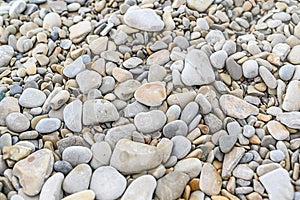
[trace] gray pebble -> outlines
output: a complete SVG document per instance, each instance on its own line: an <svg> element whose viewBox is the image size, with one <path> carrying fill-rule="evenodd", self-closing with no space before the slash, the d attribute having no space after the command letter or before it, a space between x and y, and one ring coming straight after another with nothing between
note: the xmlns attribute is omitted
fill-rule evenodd
<svg viewBox="0 0 300 200"><path fill-rule="evenodd" d="M243 135L248 138L251 138L255 133L255 128L254 127L249 125L245 125L243 128Z"/></svg>
<svg viewBox="0 0 300 200"><path fill-rule="evenodd" d="M243 73L244 77L249 78L255 78L258 74L258 63L254 60L248 60L244 62L242 66Z"/></svg>
<svg viewBox="0 0 300 200"><path fill-rule="evenodd" d="M221 120L215 115L211 113L207 114L209 115L204 116L204 120L206 125L208 125L210 133L214 133L220 130L221 130L223 124Z"/></svg>
<svg viewBox="0 0 300 200"><path fill-rule="evenodd" d="M173 143L173 147L171 155L175 156L179 159L181 159L183 158L190 152L191 148L191 143L186 137L182 136L174 136L171 140Z"/></svg>
<svg viewBox="0 0 300 200"><path fill-rule="evenodd" d="M27 130L30 126L30 122L26 116L24 114L16 112L14 112L9 114L8 114L6 118L6 125L9 130L16 132L22 132Z"/></svg>
<svg viewBox="0 0 300 200"><path fill-rule="evenodd" d="M178 36L174 38L174 44L184 50L185 49L186 49L190 46L188 40L187 41L186 37L180 36Z"/></svg>
<svg viewBox="0 0 300 200"><path fill-rule="evenodd" d="M172 138L175 136L179 135L186 136L188 132L188 128L186 123L184 121L180 120L177 120L170 122L164 126L163 131L163 135L166 137L171 139Z"/></svg>
<svg viewBox="0 0 300 200"><path fill-rule="evenodd" d="M199 110L199 105L195 102L191 102L187 104L182 111L180 118L182 120L188 124L194 119L197 114Z"/></svg>
<svg viewBox="0 0 300 200"><path fill-rule="evenodd" d="M273 150L271 151L270 152L270 159L275 162L280 162L285 159L285 157L284 153L280 150Z"/></svg>
<svg viewBox="0 0 300 200"><path fill-rule="evenodd" d="M290 64L285 64L287 65L283 65L279 70L279 77L284 81L289 81L293 76L296 68L295 66Z"/></svg>
<svg viewBox="0 0 300 200"><path fill-rule="evenodd" d="M57 160L54 164L54 169L55 171L63 173L65 175L66 175L73 169L72 165L68 162L67 161L63 161L59 160L58 162Z"/></svg>
<svg viewBox="0 0 300 200"><path fill-rule="evenodd" d="M225 65L226 59L227 61L228 56L226 52L227 51L221 50L220 51L214 52L210 57L210 59L212 66L216 68L217 69L222 69Z"/></svg>
<svg viewBox="0 0 300 200"><path fill-rule="evenodd" d="M227 153L231 151L231 150L234 146L237 140L237 136L233 135L222 135L219 139L219 143L220 149L223 153Z"/></svg>
<svg viewBox="0 0 300 200"><path fill-rule="evenodd" d="M80 164L87 163L91 160L92 156L92 152L89 148L81 146L70 146L65 149L62 154L62 160L69 162L73 167L78 165Z"/></svg>
<svg viewBox="0 0 300 200"><path fill-rule="evenodd" d="M271 89L275 89L277 87L277 83L276 79L270 71L264 66L260 66L259 71L259 73L261 77L267 86Z"/></svg>

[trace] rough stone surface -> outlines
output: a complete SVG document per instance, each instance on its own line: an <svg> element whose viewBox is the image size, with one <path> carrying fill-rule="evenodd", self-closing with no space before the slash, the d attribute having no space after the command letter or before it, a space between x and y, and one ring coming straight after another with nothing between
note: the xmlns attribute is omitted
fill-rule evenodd
<svg viewBox="0 0 300 200"><path fill-rule="evenodd" d="M166 92L164 84L163 84L160 82L151 82L153 83L148 83L144 84L137 89L134 94L135 99L139 102L148 106L158 106L162 104L162 103L166 98Z"/></svg>
<svg viewBox="0 0 300 200"><path fill-rule="evenodd" d="M200 186L199 184L201 191L208 195L216 195L220 193L222 184L222 179L220 175L216 170L212 164L206 163L205 163L202 168L200 178Z"/></svg>

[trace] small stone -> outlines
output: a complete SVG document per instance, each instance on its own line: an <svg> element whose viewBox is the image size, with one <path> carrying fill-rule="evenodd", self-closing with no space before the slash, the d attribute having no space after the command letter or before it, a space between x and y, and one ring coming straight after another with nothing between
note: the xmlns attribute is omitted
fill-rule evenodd
<svg viewBox="0 0 300 200"><path fill-rule="evenodd" d="M198 94L195 99L195 103L196 101L199 105L199 110L201 114L207 114L211 112L212 111L212 107L211 104L203 94Z"/></svg>
<svg viewBox="0 0 300 200"><path fill-rule="evenodd" d="M173 43L174 41L174 44L182 49L187 49L189 46L189 42L186 38L186 37L181 36L177 36L176 38L175 36Z"/></svg>
<svg viewBox="0 0 300 200"><path fill-rule="evenodd" d="M86 70L77 74L76 79L77 82L80 90L83 94L87 94L90 90L94 89L98 89L100 87L102 80L102 78L100 74L94 71L90 70Z"/></svg>
<svg viewBox="0 0 300 200"><path fill-rule="evenodd" d="M198 190L197 190L193 192L192 192L190 196L189 200L204 200L205 196L205 195L202 191Z"/></svg>
<svg viewBox="0 0 300 200"><path fill-rule="evenodd" d="M288 64L284 65L279 69L279 76L282 80L287 81L288 81L293 77L295 70L296 69L294 65Z"/></svg>
<svg viewBox="0 0 300 200"><path fill-rule="evenodd" d="M242 119L246 118L250 115L257 115L259 112L258 108L237 97L233 96L234 95L224 94L226 95L222 95L219 100L220 101L220 105L225 114L232 117L240 119Z"/></svg>
<svg viewBox="0 0 300 200"><path fill-rule="evenodd" d="M155 65L153 64L163 65L169 61L170 59L170 52L168 50L164 49L159 51L158 51L150 55L147 59L147 65Z"/></svg>
<svg viewBox="0 0 300 200"><path fill-rule="evenodd" d="M62 90L58 92L50 101L50 105L53 110L57 110L63 106L69 99L70 98L70 94L69 92L65 90Z"/></svg>
<svg viewBox="0 0 300 200"><path fill-rule="evenodd" d="M119 68L120 67L115 67L112 71L112 76L119 82L124 82L130 79L133 79L133 77L132 73L125 69Z"/></svg>
<svg viewBox="0 0 300 200"><path fill-rule="evenodd" d="M48 178L47 180L44 184L41 191L39 198L41 200L56 200L57 198L62 199L63 196L62 185L64 179L64 175L61 173L57 173Z"/></svg>
<svg viewBox="0 0 300 200"><path fill-rule="evenodd" d="M220 130L221 130L222 126L223 125L221 120L215 115L211 113L210 113L206 115L205 115L204 119L205 123L209 128L209 132L214 133Z"/></svg>
<svg viewBox="0 0 300 200"><path fill-rule="evenodd" d="M187 0L187 4L189 8L197 10L198 12L202 12L206 11L209 6L213 3L213 0Z"/></svg>
<svg viewBox="0 0 300 200"><path fill-rule="evenodd" d="M164 28L164 23L161 19L155 12L154 10L150 9L140 9L139 7L135 6L131 6L127 11L124 16L124 20L127 25L134 28L145 31L153 32L160 31Z"/></svg>
<svg viewBox="0 0 300 200"><path fill-rule="evenodd" d="M257 61L253 60L247 60L247 61L243 63L242 68L244 77L249 78L256 78L254 77L258 76L258 65Z"/></svg>
<svg viewBox="0 0 300 200"><path fill-rule="evenodd" d="M163 83L159 82L151 82L153 83L148 83L144 84L137 89L134 94L135 99L141 103L146 105L149 106L158 106L162 104L162 103L166 98L166 91L165 86Z"/></svg>
<svg viewBox="0 0 300 200"><path fill-rule="evenodd" d="M167 73L166 69L164 69L166 68L162 66L155 64L157 65L151 65L149 69L148 80L148 82L152 82L161 81L163 80Z"/></svg>
<svg viewBox="0 0 300 200"><path fill-rule="evenodd" d="M126 139L122 139L118 141L115 147L110 161L110 165L118 170L124 174L131 174L143 172L143 171L152 169L158 166L162 162L163 156L161 151L156 147L136 142Z"/></svg>
<svg viewBox="0 0 300 200"><path fill-rule="evenodd" d="M290 51L290 46L288 44L284 43L279 43L275 45L272 50L272 53L279 57L280 57L281 61L285 61L287 56Z"/></svg>
<svg viewBox="0 0 300 200"><path fill-rule="evenodd" d="M108 41L108 37L104 36L106 37L100 37L94 40L90 43L89 47L94 54L100 54L105 51L107 50Z"/></svg>
<svg viewBox="0 0 300 200"><path fill-rule="evenodd" d="M65 161L59 161L61 160L57 161L54 164L54 169L55 171L63 173L65 175L67 175L73 168L71 164L69 162Z"/></svg>
<svg viewBox="0 0 300 200"><path fill-rule="evenodd" d="M140 113L135 116L134 119L134 123L138 130L144 133L151 133L161 129L167 121L165 113L159 110L152 110L152 111Z"/></svg>
<svg viewBox="0 0 300 200"><path fill-rule="evenodd" d="M152 200L153 194L155 189L157 185L156 180L153 176L149 175L143 175L134 180L128 187L122 197L121 200L130 200L140 198L144 200Z"/></svg>
<svg viewBox="0 0 300 200"><path fill-rule="evenodd" d="M30 196L34 196L38 194L41 190L45 180L51 175L53 167L54 159L53 154L50 150L46 149L42 149L35 152L30 155L26 158L17 162L14 166L13 169L13 175L17 177L18 178L23 189L24 193Z"/></svg>
<svg viewBox="0 0 300 200"><path fill-rule="evenodd" d="M21 36L18 40L16 46L17 50L22 53L24 53L30 50L31 48L32 50L33 44L33 43L31 39L29 39L25 36Z"/></svg>
<svg viewBox="0 0 300 200"><path fill-rule="evenodd" d="M222 171L222 178L228 178L230 177L233 170L239 162L243 156L245 152L245 149L241 147L234 147L229 153L225 154L223 162Z"/></svg>
<svg viewBox="0 0 300 200"><path fill-rule="evenodd" d="M205 31L209 30L209 25L207 21L203 18L197 18L196 24L197 22L197 28L199 28L201 30L207 30Z"/></svg>
<svg viewBox="0 0 300 200"><path fill-rule="evenodd" d="M163 135L168 138L170 139L174 137L175 136L179 135L186 136L188 132L188 127L186 123L184 121L180 120L177 120L170 122L164 126L163 131Z"/></svg>
<svg viewBox="0 0 300 200"><path fill-rule="evenodd" d="M92 172L92 171L91 167L87 164L79 164L66 176L63 182L63 189L66 193L71 194L85 190L86 190L89 188Z"/></svg>
<svg viewBox="0 0 300 200"><path fill-rule="evenodd" d="M233 171L233 176L236 176L234 177L239 178L245 180L252 180L254 173L252 169L247 166L249 165L243 164L239 164Z"/></svg>
<svg viewBox="0 0 300 200"><path fill-rule="evenodd" d="M110 166L102 166L104 167L100 167L94 171L91 181L90 185L90 189L94 191L96 195L96 199L117 199L122 195L126 188L127 183L125 177L121 174L114 168Z"/></svg>
<svg viewBox="0 0 300 200"><path fill-rule="evenodd" d="M62 160L65 161L69 162L73 167L78 165L80 164L87 163L91 160L92 156L92 152L89 148L80 146L70 146L65 149L62 154Z"/></svg>
<svg viewBox="0 0 300 200"><path fill-rule="evenodd" d="M290 63L291 61L291 63L296 65L300 64L300 57L298 56L300 51L300 45L297 45L293 47L290 52L287 58Z"/></svg>
<svg viewBox="0 0 300 200"><path fill-rule="evenodd" d="M191 148L191 143L186 137L179 135L180 136L175 136L170 140L173 142L173 146L172 153L171 155L175 156L179 159L181 159L183 158L190 152Z"/></svg>
<svg viewBox="0 0 300 200"><path fill-rule="evenodd" d="M185 85L189 86L198 85L203 85L212 83L215 80L215 76L210 63L208 56L201 50L200 50L195 49L190 51L187 55L185 59L185 66L182 72L182 81Z"/></svg>
<svg viewBox="0 0 300 200"><path fill-rule="evenodd" d="M277 120L278 120L285 125L290 128L299 129L300 129L300 123L299 119L300 115L300 112L295 112L295 111L293 112L288 112L280 114L277 115Z"/></svg>
<svg viewBox="0 0 300 200"><path fill-rule="evenodd" d="M237 80L238 80L242 77L243 73L242 72L242 67L231 57L226 60L226 68L232 79Z"/></svg>
<svg viewBox="0 0 300 200"><path fill-rule="evenodd" d="M69 78L73 78L79 73L82 71L84 71L86 67L85 66L86 63L90 62L90 57L86 55L84 55L77 58L77 59L68 65L63 68L63 74Z"/></svg>
<svg viewBox="0 0 300 200"><path fill-rule="evenodd" d="M160 150L163 155L163 159L162 162L164 163L168 162L168 161L170 158L172 152L173 146L173 142L170 140L166 138L162 138L158 144L157 145L158 149Z"/></svg>
<svg viewBox="0 0 300 200"><path fill-rule="evenodd" d="M191 102L187 104L182 111L180 118L183 121L187 123L185 124L190 124L194 118L195 118L198 113L199 109L199 105L195 102Z"/></svg>
<svg viewBox="0 0 300 200"><path fill-rule="evenodd" d="M90 21L82 21L74 25L69 28L70 33L69 37L72 42L74 43L78 43L82 41L91 31L92 30L92 26Z"/></svg>
<svg viewBox="0 0 300 200"><path fill-rule="evenodd" d="M32 149L27 147L16 144L17 145L9 146L3 146L2 152L3 154L3 159L8 159L16 161L18 161L26 157L30 154Z"/></svg>
<svg viewBox="0 0 300 200"><path fill-rule="evenodd" d="M16 112L15 112L8 114L6 118L6 126L7 126L9 130L16 132L23 132L27 130L30 126L30 122L26 116L24 114Z"/></svg>
<svg viewBox="0 0 300 200"><path fill-rule="evenodd" d="M141 83L136 80L128 80L128 81L118 84L114 90L115 95L120 99L123 100L128 100L132 98L134 94L134 93L141 85Z"/></svg>
<svg viewBox="0 0 300 200"><path fill-rule="evenodd" d="M212 164L208 163L204 163L204 164L201 171L200 178L200 190L204 192L205 194L210 195L216 195L220 193L222 185L222 179L220 175L217 171Z"/></svg>
<svg viewBox="0 0 300 200"><path fill-rule="evenodd" d="M175 199L179 198L182 194L186 185L187 184L189 180L189 176L186 174L182 172L181 172L173 171L175 172L171 172L158 180L157 183L156 191L155 192L156 196L160 199Z"/></svg>
<svg viewBox="0 0 300 200"><path fill-rule="evenodd" d="M41 119L37 124L35 128L36 130L37 131L42 134L45 134L53 132L57 130L61 127L61 121L59 119L55 118L43 118L45 119Z"/></svg>
<svg viewBox="0 0 300 200"><path fill-rule="evenodd" d="M83 109L83 124L86 125L92 125L98 123L103 123L108 122L115 121L119 119L119 114L115 106L110 102L106 100L102 99L91 99L93 100L88 100L84 102Z"/></svg>
<svg viewBox="0 0 300 200"><path fill-rule="evenodd" d="M283 110L288 111L299 111L300 109L300 103L298 100L300 97L300 81L296 80L292 80L288 85L287 88L286 93L282 106Z"/></svg>
<svg viewBox="0 0 300 200"><path fill-rule="evenodd" d="M95 192L91 190L85 190L78 192L68 196L62 199L63 200L83 200L81 199L90 200L94 200L95 198Z"/></svg>
<svg viewBox="0 0 300 200"><path fill-rule="evenodd" d="M181 115L181 110L180 106L176 105L173 105L169 107L166 113L167 119L168 119L167 121L169 122L174 121L178 119L179 119L180 113Z"/></svg>
<svg viewBox="0 0 300 200"><path fill-rule="evenodd" d="M270 159L275 162L280 162L285 159L285 157L284 153L280 150L273 150L271 151L270 152Z"/></svg>
<svg viewBox="0 0 300 200"><path fill-rule="evenodd" d="M61 27L61 19L59 15L56 13L53 12L49 13L44 17L43 22L43 28L47 30L51 30L55 27Z"/></svg>
<svg viewBox="0 0 300 200"><path fill-rule="evenodd" d="M219 138L219 143L220 149L223 153L227 153L231 151L231 150L234 146L237 140L237 136L235 135L224 135Z"/></svg>
<svg viewBox="0 0 300 200"><path fill-rule="evenodd" d="M42 106L46 99L46 97L45 93L37 89L32 88L28 88L24 90L19 99L19 104L24 107L28 108L32 108Z"/></svg>
<svg viewBox="0 0 300 200"><path fill-rule="evenodd" d="M275 89L277 86L277 81L276 79L270 71L264 66L260 66L259 71L259 73L261 77L267 86L271 89Z"/></svg>
<svg viewBox="0 0 300 200"><path fill-rule="evenodd" d="M269 199L290 199L292 200L294 195L294 190L292 185L290 181L290 178L288 173L285 169L281 168L279 168L267 173L260 177L259 178L260 181L266 189L268 194ZM284 186L284 187L281 186L285 185Z"/></svg>
<svg viewBox="0 0 300 200"><path fill-rule="evenodd" d="M217 69L222 69L225 65L226 59L227 61L228 56L226 52L227 51L221 50L219 51L217 51L213 53L210 57L210 59L212 66L216 68Z"/></svg>
<svg viewBox="0 0 300 200"><path fill-rule="evenodd" d="M288 138L289 136L289 131L279 122L274 120L267 122L267 128L270 134L277 140L284 140Z"/></svg>
<svg viewBox="0 0 300 200"><path fill-rule="evenodd" d="M64 109L63 114L63 118L66 125L69 130L76 132L80 132L82 129L82 102L79 100L75 100L68 104Z"/></svg>
<svg viewBox="0 0 300 200"><path fill-rule="evenodd" d="M243 128L243 135L248 138L251 138L255 133L255 128L254 127L249 125L245 125Z"/></svg>
<svg viewBox="0 0 300 200"><path fill-rule="evenodd" d="M1 45L0 48L0 67L6 67L10 62L14 54L14 50L11 46L7 45Z"/></svg>
<svg viewBox="0 0 300 200"><path fill-rule="evenodd" d="M143 63L143 60L137 57L132 57L123 62L123 66L128 69L132 69L137 67L138 66Z"/></svg>
<svg viewBox="0 0 300 200"><path fill-rule="evenodd" d="M199 175L202 168L202 162L197 158L188 158L181 160L175 165L174 170L174 171L178 171L183 172L189 175L190 179L197 177Z"/></svg>
<svg viewBox="0 0 300 200"><path fill-rule="evenodd" d="M97 142L92 145L91 149L93 156L91 161L90 164L94 169L98 169L97 168L105 165L109 165L109 163L112 153L111 147L110 147L109 143L105 142Z"/></svg>

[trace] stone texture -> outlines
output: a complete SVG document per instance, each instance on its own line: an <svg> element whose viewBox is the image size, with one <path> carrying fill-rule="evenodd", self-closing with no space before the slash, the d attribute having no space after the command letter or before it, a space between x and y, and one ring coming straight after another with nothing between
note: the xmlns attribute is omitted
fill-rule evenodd
<svg viewBox="0 0 300 200"><path fill-rule="evenodd" d="M1 109L0 116L0 125L3 126L6 124L5 120L8 114L15 112L20 112L20 108L17 99L12 97L4 97L0 102L0 111Z"/></svg>
<svg viewBox="0 0 300 200"><path fill-rule="evenodd" d="M199 175L202 168L202 162L197 158L188 158L181 160L175 164L174 171L178 171L183 172L189 175L190 179L197 177Z"/></svg>
<svg viewBox="0 0 300 200"><path fill-rule="evenodd" d="M100 86L102 82L102 78L100 74L94 71L90 70L86 70L77 74L76 79L77 82L79 86L80 91L84 94L87 94L90 90L94 89L98 89Z"/></svg>
<svg viewBox="0 0 300 200"><path fill-rule="evenodd" d="M48 178L47 180L44 184L41 191L39 198L41 200L53 200L62 199L63 196L62 185L64 179L64 175L61 173L57 173Z"/></svg>
<svg viewBox="0 0 300 200"><path fill-rule="evenodd" d="M234 147L229 153L225 154L223 162L222 171L222 178L228 178L230 177L233 170L239 162L243 156L245 152L245 149L241 147Z"/></svg>
<svg viewBox="0 0 300 200"><path fill-rule="evenodd" d="M200 12L204 12L213 2L213 0L187 0L187 4L189 8L194 9Z"/></svg>
<svg viewBox="0 0 300 200"><path fill-rule="evenodd" d="M6 118L6 125L9 130L16 132L23 132L27 130L30 126L30 122L26 116L24 114L16 112L14 112L9 114L8 114Z"/></svg>
<svg viewBox="0 0 300 200"><path fill-rule="evenodd" d="M153 110L148 112L144 112L137 114L134 118L134 123L138 130L144 133L151 133L161 129L164 125L166 122L166 117L165 113L159 110Z"/></svg>
<svg viewBox="0 0 300 200"><path fill-rule="evenodd" d="M280 114L277 115L276 119L280 121L283 124L290 128L299 129L300 129L300 119L299 121L300 116L300 112L295 112L295 111L293 112L287 112Z"/></svg>
<svg viewBox="0 0 300 200"><path fill-rule="evenodd" d="M74 132L80 132L82 129L82 102L79 100L75 100L68 104L64 109L63 114L63 118L67 128Z"/></svg>
<svg viewBox="0 0 300 200"><path fill-rule="evenodd" d="M79 192L78 192L68 196L62 199L63 200L83 200L81 199L89 200L93 200L95 199L95 195L94 191L90 190L84 190Z"/></svg>
<svg viewBox="0 0 300 200"><path fill-rule="evenodd" d="M71 41L74 43L78 43L82 41L86 36L87 35L91 32L92 28L92 26L91 22L87 21L82 21L78 23L74 25L73 25L69 28L70 34L69 36Z"/></svg>
<svg viewBox="0 0 300 200"><path fill-rule="evenodd" d="M92 152L89 148L80 146L69 146L71 147L67 147L63 152L62 157L63 160L68 162L73 166L79 165L80 164L87 163L91 160L92 156Z"/></svg>
<svg viewBox="0 0 300 200"><path fill-rule="evenodd" d="M0 67L6 67L10 62L10 61L12 58L14 54L14 50L11 46L7 45L1 45L0 48Z"/></svg>
<svg viewBox="0 0 300 200"><path fill-rule="evenodd" d="M32 108L42 106L46 99L46 95L41 91L37 89L33 88L28 88L24 90L19 99L19 104L24 107L28 108Z"/></svg>
<svg viewBox="0 0 300 200"><path fill-rule="evenodd" d="M216 195L220 193L222 185L222 179L220 175L216 170L213 165L209 163L205 163L202 168L200 176L200 187L201 191L208 195Z"/></svg>
<svg viewBox="0 0 300 200"><path fill-rule="evenodd" d="M61 121L59 119L55 118L44 118L40 120L37 124L35 128L36 130L37 131L42 134L45 134L53 132L59 129L61 125Z"/></svg>
<svg viewBox="0 0 300 200"><path fill-rule="evenodd" d="M165 85L161 82L151 82L153 83L148 83L144 84L137 89L134 94L135 99L139 102L148 106L158 106L162 104L162 103L166 98L166 92Z"/></svg>
<svg viewBox="0 0 300 200"><path fill-rule="evenodd" d="M288 111L299 111L300 109L300 104L299 100L300 96L300 81L296 80L293 80L288 84L285 97L282 106L283 110Z"/></svg>
<svg viewBox="0 0 300 200"><path fill-rule="evenodd" d="M277 140L284 140L288 138L289 136L289 131L279 122L274 120L267 122L267 128L270 134Z"/></svg>

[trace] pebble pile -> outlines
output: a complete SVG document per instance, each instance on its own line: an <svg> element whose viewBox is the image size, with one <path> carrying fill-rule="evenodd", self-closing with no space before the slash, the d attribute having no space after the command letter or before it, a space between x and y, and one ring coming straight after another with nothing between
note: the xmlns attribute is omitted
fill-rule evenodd
<svg viewBox="0 0 300 200"><path fill-rule="evenodd" d="M67 0L63 1L45 0L1 0L0 8L0 200L21 200L139 200L300 200L300 2L296 0L99 0Z"/></svg>

